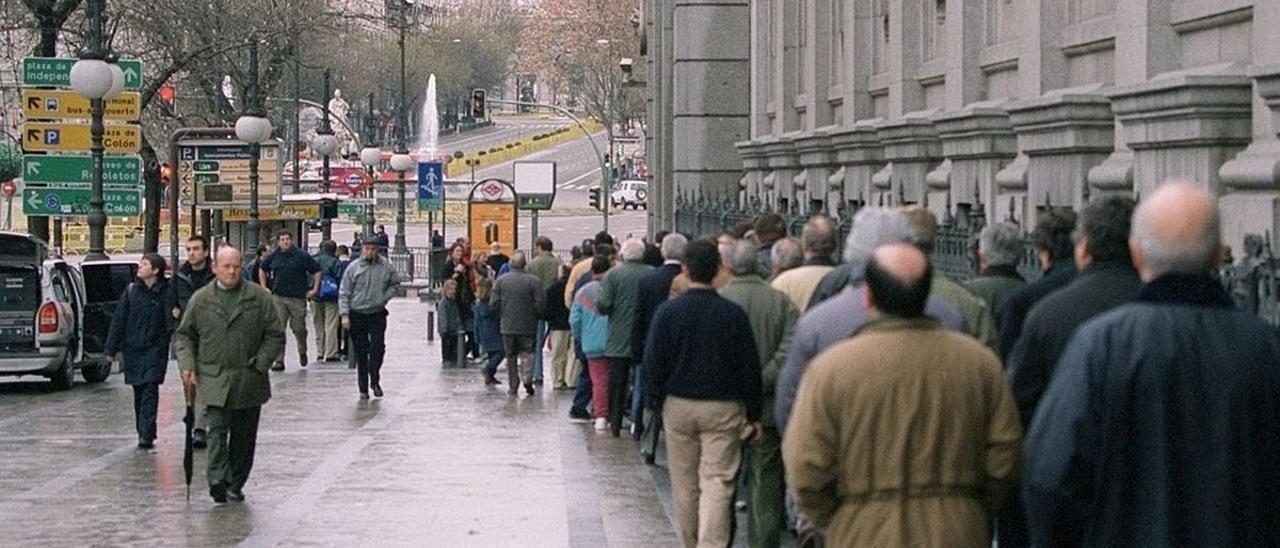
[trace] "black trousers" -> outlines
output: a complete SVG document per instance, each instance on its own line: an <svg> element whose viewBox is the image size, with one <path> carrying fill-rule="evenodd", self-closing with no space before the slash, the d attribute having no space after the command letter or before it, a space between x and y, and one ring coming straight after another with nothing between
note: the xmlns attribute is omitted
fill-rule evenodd
<svg viewBox="0 0 1280 548"><path fill-rule="evenodd" d="M157 426L156 426L159 390L159 383L142 383L133 385L136 429L139 441L152 442L156 439Z"/></svg>
<svg viewBox="0 0 1280 548"><path fill-rule="evenodd" d="M608 385L608 413L610 433L617 438L620 434L624 410L629 407L629 398L626 397L632 362L631 358L608 357L609 372Z"/></svg>
<svg viewBox="0 0 1280 548"><path fill-rule="evenodd" d="M353 311L349 313L352 350L355 354L359 393L368 393L369 384L380 385L380 373L385 351L385 337L387 312L385 310L377 313L367 314Z"/></svg>
<svg viewBox="0 0 1280 548"><path fill-rule="evenodd" d="M251 471L256 450L256 439L261 407L231 409L209 406L207 410L209 445L207 476L210 486L221 483L232 489L240 489L245 485Z"/></svg>

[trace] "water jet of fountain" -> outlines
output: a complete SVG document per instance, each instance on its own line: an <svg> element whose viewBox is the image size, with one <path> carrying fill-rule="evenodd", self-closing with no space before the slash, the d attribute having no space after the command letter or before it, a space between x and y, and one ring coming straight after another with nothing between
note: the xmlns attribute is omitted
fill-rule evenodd
<svg viewBox="0 0 1280 548"><path fill-rule="evenodd" d="M425 95L425 100L422 106L420 119L418 151L421 156L432 161L436 160L439 131L439 121L436 102L436 77L432 73L429 77Z"/></svg>

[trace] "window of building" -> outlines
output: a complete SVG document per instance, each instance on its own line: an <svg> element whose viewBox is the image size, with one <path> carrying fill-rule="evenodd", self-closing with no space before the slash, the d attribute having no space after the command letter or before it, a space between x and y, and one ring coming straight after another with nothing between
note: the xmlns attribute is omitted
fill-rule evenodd
<svg viewBox="0 0 1280 548"><path fill-rule="evenodd" d="M796 80L797 84L797 95L804 95L809 86L808 71L810 60L810 41L808 37L814 28L811 24L812 0L799 0L798 39L798 62L796 68L798 72Z"/></svg>
<svg viewBox="0 0 1280 548"><path fill-rule="evenodd" d="M845 37L844 0L830 0L831 36L830 57L832 85L841 88L845 83L846 70L844 65Z"/></svg>
<svg viewBox="0 0 1280 548"><path fill-rule="evenodd" d="M875 26L872 39L872 73L879 75L887 71L885 59L889 44L890 31L889 10L888 0L871 0L875 2L873 20Z"/></svg>
<svg viewBox="0 0 1280 548"><path fill-rule="evenodd" d="M946 13L946 0L923 0L923 16L921 20L921 42L925 60L937 59L942 56L945 33Z"/></svg>

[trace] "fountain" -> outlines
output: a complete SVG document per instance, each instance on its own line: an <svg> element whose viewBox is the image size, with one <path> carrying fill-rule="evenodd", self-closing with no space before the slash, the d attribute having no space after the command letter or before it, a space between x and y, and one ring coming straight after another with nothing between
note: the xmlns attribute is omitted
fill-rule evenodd
<svg viewBox="0 0 1280 548"><path fill-rule="evenodd" d="M439 130L439 122L436 101L436 77L432 73L429 77L419 123L420 125L418 134L420 138L417 148L420 156L434 160L436 159Z"/></svg>

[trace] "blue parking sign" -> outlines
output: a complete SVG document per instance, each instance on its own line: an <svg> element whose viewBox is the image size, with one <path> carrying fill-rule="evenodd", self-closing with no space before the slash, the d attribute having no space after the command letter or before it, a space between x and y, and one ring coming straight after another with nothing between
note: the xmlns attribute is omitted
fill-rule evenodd
<svg viewBox="0 0 1280 548"><path fill-rule="evenodd" d="M418 191L419 209L429 211L443 211L444 191L443 162L419 162L418 167Z"/></svg>

